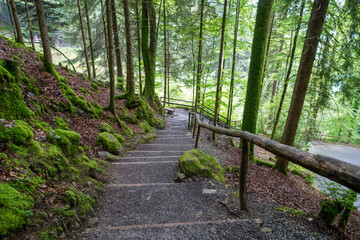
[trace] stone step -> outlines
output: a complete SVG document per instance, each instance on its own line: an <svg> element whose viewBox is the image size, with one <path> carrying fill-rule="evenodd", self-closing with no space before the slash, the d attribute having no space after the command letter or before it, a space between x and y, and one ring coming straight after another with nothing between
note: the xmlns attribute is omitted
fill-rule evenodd
<svg viewBox="0 0 360 240"><path fill-rule="evenodd" d="M187 134L191 132L188 131L183 131L175 130L171 131L165 130L158 130L157 133L158 136L165 135L189 135Z"/></svg>
<svg viewBox="0 0 360 240"><path fill-rule="evenodd" d="M155 183L173 183L176 173L179 169L179 163L176 161L164 161L156 162L129 162L113 163L110 169L110 171L116 183L124 184Z"/></svg>
<svg viewBox="0 0 360 240"><path fill-rule="evenodd" d="M165 143L157 144L150 143L148 144L143 144L136 146L136 150L141 151L150 151L148 150L155 151L185 151L183 152L190 150L194 148L194 144L189 143L175 144L177 143L163 144Z"/></svg>
<svg viewBox="0 0 360 240"><path fill-rule="evenodd" d="M192 138L192 136L187 136L185 137L165 137L155 138L152 142L151 140L150 144L185 144L183 143L190 144L194 144L195 139Z"/></svg>
<svg viewBox="0 0 360 240"><path fill-rule="evenodd" d="M115 235L120 239L124 239L128 240L137 239L162 240L177 239L195 239L199 240L218 239L267 239L266 233L262 233L258 224L252 224L252 223L252 219L239 219L228 219L216 221L201 221L183 222L163 224L136 225L112 227L87 229L82 237L87 240L96 240L100 239L105 240L113 240ZM253 225L249 228L244 226ZM253 238L249 238L250 235Z"/></svg>
<svg viewBox="0 0 360 240"><path fill-rule="evenodd" d="M201 221L216 221L231 218L231 216L224 206L219 203L219 201L224 201L228 193L223 187L219 188L218 185L204 184L187 182L189 183L159 184L154 184L136 185L132 184L124 185L110 185L106 187L106 190L102 198L103 206L99 220L100 226L124 226L142 224L158 224L182 222ZM217 192L206 191L213 188Z"/></svg>
<svg viewBox="0 0 360 240"><path fill-rule="evenodd" d="M134 150L126 153L124 158L129 157L145 157L162 156L160 157L167 156L181 156L184 152L185 151L175 150Z"/></svg>
<svg viewBox="0 0 360 240"><path fill-rule="evenodd" d="M178 162L179 158L183 155L179 153L179 155L165 156L131 156L119 157L117 161L112 161L115 163L132 162L136 163L137 162L156 162L167 161L171 161Z"/></svg>

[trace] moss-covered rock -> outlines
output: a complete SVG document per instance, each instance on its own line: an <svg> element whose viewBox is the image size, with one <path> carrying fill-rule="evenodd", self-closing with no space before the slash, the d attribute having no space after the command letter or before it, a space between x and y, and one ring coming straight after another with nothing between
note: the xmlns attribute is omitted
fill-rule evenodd
<svg viewBox="0 0 360 240"><path fill-rule="evenodd" d="M9 185L8 184L0 183L0 236L6 235L9 231L13 231L19 228L23 225L27 223L27 218L32 214L31 210L33 206L34 199L24 194L19 192Z"/></svg>
<svg viewBox="0 0 360 240"><path fill-rule="evenodd" d="M114 128L108 124L104 122L102 123L101 124L100 129L103 133L104 132L114 133Z"/></svg>
<svg viewBox="0 0 360 240"><path fill-rule="evenodd" d="M121 134L117 134L115 133L114 135L119 142L122 143L126 142L126 140Z"/></svg>
<svg viewBox="0 0 360 240"><path fill-rule="evenodd" d="M63 118L55 117L55 124L59 129L68 130L69 128L67 123Z"/></svg>
<svg viewBox="0 0 360 240"><path fill-rule="evenodd" d="M78 133L71 131L60 129L56 129L49 132L48 136L49 140L57 146L61 148L64 153L69 156L73 156L77 153L80 139L81 137Z"/></svg>
<svg viewBox="0 0 360 240"><path fill-rule="evenodd" d="M118 155L121 153L122 147L122 146L118 139L112 134L108 132L103 132L98 135L97 143L102 146L103 150L107 151L113 154Z"/></svg>
<svg viewBox="0 0 360 240"><path fill-rule="evenodd" d="M10 142L17 145L23 145L31 142L31 141L33 137L33 129L25 122L21 120L16 120L14 121L6 121L0 122L0 142Z"/></svg>
<svg viewBox="0 0 360 240"><path fill-rule="evenodd" d="M190 177L193 176L197 176L210 177L219 182L223 183L227 182L224 177L224 172L222 168L216 159L212 156L205 153L198 149L195 149L185 152L179 160L182 171L183 170L184 174Z"/></svg>
<svg viewBox="0 0 360 240"><path fill-rule="evenodd" d="M147 121L144 121L139 124L139 128L143 130L143 132L147 133L148 132L149 132L152 127L149 125Z"/></svg>

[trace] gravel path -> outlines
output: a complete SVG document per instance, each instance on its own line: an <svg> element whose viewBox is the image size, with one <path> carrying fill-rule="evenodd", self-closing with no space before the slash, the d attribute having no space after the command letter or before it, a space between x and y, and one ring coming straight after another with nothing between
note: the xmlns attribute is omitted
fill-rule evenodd
<svg viewBox="0 0 360 240"><path fill-rule="evenodd" d="M176 110L175 115L168 118L167 129L158 131L158 135L151 143L139 145L132 151L111 164L110 171L114 179L106 188L94 217L89 220L89 227L79 235L74 236L74 239L164 239L332 239L316 231L313 225L307 220L291 217L277 210L266 204L259 203L254 199L250 199L250 213L238 212L237 207L232 201L232 192L224 186L211 180L191 181L183 183L174 183L175 173L179 170L178 159L184 152L193 148L194 141L187 129L187 116L184 111ZM202 148L206 148L206 141L202 141Z"/></svg>

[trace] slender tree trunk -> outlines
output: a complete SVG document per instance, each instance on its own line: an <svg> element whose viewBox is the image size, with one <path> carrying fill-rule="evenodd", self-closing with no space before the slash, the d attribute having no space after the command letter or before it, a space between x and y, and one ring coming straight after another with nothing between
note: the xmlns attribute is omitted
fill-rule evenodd
<svg viewBox="0 0 360 240"><path fill-rule="evenodd" d="M301 5L299 18L297 24L295 31L294 39L293 41L291 53L289 64L286 75L284 79L284 82L283 89L279 105L275 119L273 128L271 136L271 139L275 139L274 138L276 131L277 126L279 121L282 108L287 90L289 80L290 80L291 73L295 55L297 43L297 40L301 26L302 19L303 13L305 6L305 0L302 0L302 4Z"/></svg>
<svg viewBox="0 0 360 240"><path fill-rule="evenodd" d="M129 95L128 97L132 100L135 96L134 74L134 65L132 51L132 46L131 25L131 17L130 4L129 0L123 0L124 13L125 23L126 45L126 49L127 77L127 83L126 88Z"/></svg>
<svg viewBox="0 0 360 240"><path fill-rule="evenodd" d="M114 59L114 55L113 34L113 28L112 23L113 25L112 17L111 4L111 0L106 0L105 3L106 7L107 27L108 50L108 65L109 69L110 87L110 97L109 110L113 113L115 114L115 88Z"/></svg>
<svg viewBox="0 0 360 240"><path fill-rule="evenodd" d="M27 0L25 0L25 3L27 18L29 31L32 47L35 52L34 38L32 29L32 25L31 24L29 11L28 4Z"/></svg>
<svg viewBox="0 0 360 240"><path fill-rule="evenodd" d="M269 29L272 7L274 3L274 0L259 0L258 5L256 20L253 39L252 44L250 64L249 70L245 104L244 109L242 127L242 131L247 131L251 133L256 133L256 127L260 101L262 80L264 65L266 51L267 39L269 33ZM250 146L250 159L254 159L254 146L252 143Z"/></svg>
<svg viewBox="0 0 360 240"><path fill-rule="evenodd" d="M237 0L236 11L235 29L234 32L233 52L232 61L231 79L230 86L230 91L229 96L228 111L227 116L229 121L228 123L229 129L231 126L232 113L233 103L234 83L235 72L236 60L237 41L239 22L239 17L241 6L241 0Z"/></svg>
<svg viewBox="0 0 360 240"><path fill-rule="evenodd" d="M87 26L89 40L90 48L90 53L92 65L93 74L93 78L96 78L96 73L95 62L94 51L92 39L91 29L89 15L88 9L87 0L84 0L85 14L86 14Z"/></svg>
<svg viewBox="0 0 360 240"><path fill-rule="evenodd" d="M120 44L118 27L117 22L116 11L115 4L115 0L111 0L112 17L113 25L114 42L115 48L115 55L117 70L117 80L120 84L120 87L123 91L124 87L124 78L122 64L121 58L122 59L121 55Z"/></svg>
<svg viewBox="0 0 360 240"><path fill-rule="evenodd" d="M220 46L219 61L219 65L217 79L217 85L215 103L214 123L214 127L215 126L217 125L218 115L219 106L220 102L219 100L221 80L223 64L223 56L225 32L226 17L227 7L227 0L225 0L224 3L223 17L222 22L221 39ZM216 134L214 131L212 134L212 140L215 141L216 139Z"/></svg>
<svg viewBox="0 0 360 240"><path fill-rule="evenodd" d="M10 0L11 7L14 19L15 26L17 34L16 41L17 42L23 44L24 44L23 35L22 37L21 27L17 12L14 0Z"/></svg>
<svg viewBox="0 0 360 240"><path fill-rule="evenodd" d="M145 71L145 81L144 96L152 100L156 99L155 98L155 71L156 49L156 14L153 2L153 0L142 0L142 21L141 42L141 46L142 52Z"/></svg>
<svg viewBox="0 0 360 240"><path fill-rule="evenodd" d="M86 38L83 23L83 21L81 9L80 0L77 0L78 11L79 15L80 25L82 37L83 45L84 49L84 53L86 62L88 77L89 80L91 80L91 70L88 55L87 47L86 42Z"/></svg>
<svg viewBox="0 0 360 240"><path fill-rule="evenodd" d="M165 1L163 1L163 13L164 31L164 94L163 105L165 110L166 105L166 101L167 83L167 50L166 27L166 8Z"/></svg>
<svg viewBox="0 0 360 240"><path fill-rule="evenodd" d="M16 35L15 26L13 18L13 16L11 8L9 1L10 0L6 0L7 8L8 8L9 16L11 22L12 30L15 40L16 39Z"/></svg>
<svg viewBox="0 0 360 240"><path fill-rule="evenodd" d="M203 29L203 24L204 6L204 0L201 0L200 9L200 24L199 41L198 60L197 72L196 87L195 107L195 112L198 112L198 105L200 102L200 89L202 70L202 47Z"/></svg>
<svg viewBox="0 0 360 240"><path fill-rule="evenodd" d="M263 84L266 74L265 75L266 71L267 63L268 62L267 60L269 52L271 40L273 26L274 24L275 15L275 11L272 12L271 18L269 30L268 38L266 46L266 50L265 57L264 65L262 77L262 81L261 79L262 84ZM261 88L262 90L262 87Z"/></svg>
<svg viewBox="0 0 360 240"><path fill-rule="evenodd" d="M316 54L318 44L324 23L327 10L329 4L329 0L315 0L312 9L312 11L308 27L301 58L297 77L290 107L285 127L282 138L281 143L291 146L293 145L305 98L308 84L311 76L312 69ZM274 166L282 172L287 174L288 160L280 158L278 158Z"/></svg>
<svg viewBox="0 0 360 240"><path fill-rule="evenodd" d="M105 8L103 4L103 0L100 0L101 6L101 13L103 25L105 41L105 50L106 54L105 55L106 59L105 59L106 61L104 62L108 62L109 56L109 51L108 53L109 48L108 47L107 26L105 18L106 12Z"/></svg>
<svg viewBox="0 0 360 240"><path fill-rule="evenodd" d="M137 39L138 45L137 43L138 55L139 77L139 94L142 95L142 84L141 67L141 52L140 35L140 24L139 9L139 5L138 0L136 0L136 14L137 32Z"/></svg>
<svg viewBox="0 0 360 240"><path fill-rule="evenodd" d="M42 0L34 0L39 24L39 27L41 38L43 48L44 58L44 62L43 64L44 70L50 73L54 74L55 72L54 67L53 69L52 57L50 47L50 43L46 24L45 15L43 7Z"/></svg>

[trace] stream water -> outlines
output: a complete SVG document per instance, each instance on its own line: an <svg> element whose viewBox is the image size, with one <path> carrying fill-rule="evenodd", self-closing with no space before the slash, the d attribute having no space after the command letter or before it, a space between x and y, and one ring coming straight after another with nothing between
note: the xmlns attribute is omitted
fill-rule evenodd
<svg viewBox="0 0 360 240"><path fill-rule="evenodd" d="M315 154L319 154L336 158L341 160L355 165L360 166L360 148L352 147L339 144L334 144L322 142L313 142L309 152ZM327 192L326 187L332 181L316 174L315 177L314 186L326 193ZM358 194L358 198L354 205L360 210L360 194Z"/></svg>

